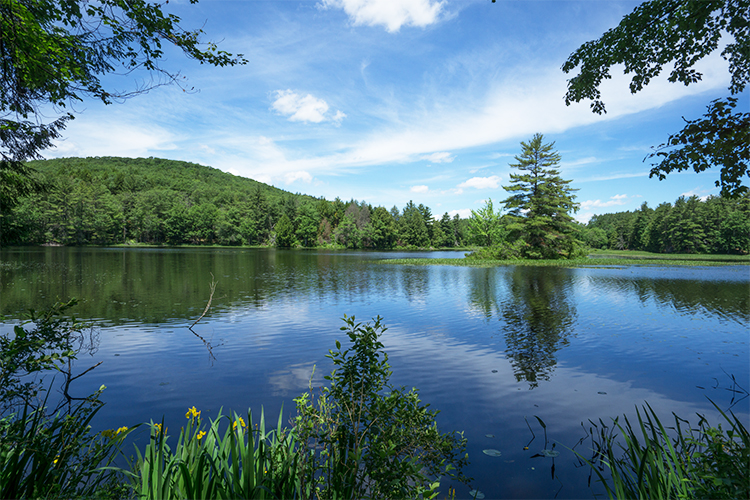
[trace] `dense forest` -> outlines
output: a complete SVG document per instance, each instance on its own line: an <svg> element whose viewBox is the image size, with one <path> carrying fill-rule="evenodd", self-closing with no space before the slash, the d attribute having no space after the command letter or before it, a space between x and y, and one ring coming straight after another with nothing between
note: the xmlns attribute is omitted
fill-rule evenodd
<svg viewBox="0 0 750 500"><path fill-rule="evenodd" d="M390 210L354 200L345 202L337 198L332 201L287 192L250 179L234 176L216 169L190 163L152 158L105 158L71 158L29 162L45 188L42 192L26 196L0 217L0 245L52 244L67 245L153 244L236 245L272 245L284 247L333 245L348 248L390 249L396 247L452 247L465 245L466 221L445 214L437 221L428 207L410 202L401 210L394 206Z"/></svg>
<svg viewBox="0 0 750 500"><path fill-rule="evenodd" d="M660 253L699 253L746 254L750 252L750 197L746 194L736 199L709 197L704 201L695 196L678 198L674 204L663 203L652 209L644 202L638 210L593 216L590 220L583 234L584 240L590 247L624 250L642 250Z"/></svg>
<svg viewBox="0 0 750 500"><path fill-rule="evenodd" d="M489 234L508 235L513 226L512 217L479 210L469 220L447 215L434 217L429 207L409 201L404 208L375 207L362 201L329 200L284 191L250 179L234 176L216 169L191 163L151 158L71 158L29 162L44 187L44 191L20 198L13 207L0 214L0 246L50 244L71 245L153 244L160 245L265 245L285 247L335 246L354 249L445 248L487 245ZM750 252L750 196L745 195L737 199L681 197L673 204L664 202L653 210L644 203L639 210L594 216L586 226L575 223L578 238L592 248L647 251L663 253L724 253L745 254ZM485 227L487 223L498 226L495 230Z"/></svg>

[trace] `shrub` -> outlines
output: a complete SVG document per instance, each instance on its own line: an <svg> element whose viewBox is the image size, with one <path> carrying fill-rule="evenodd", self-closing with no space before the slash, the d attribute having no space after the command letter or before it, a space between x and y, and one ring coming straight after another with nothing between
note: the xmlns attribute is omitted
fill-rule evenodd
<svg viewBox="0 0 750 500"><path fill-rule="evenodd" d="M311 390L295 400L298 412L295 429L299 444L304 475L301 483L303 498L435 498L441 475L467 481L461 469L467 464L466 441L460 433L440 434L434 419L438 412L421 403L417 390L393 387L388 381L392 372L379 337L386 330L378 316L373 325L356 323L354 317L345 317L343 330L349 338L350 347L344 351L339 340L328 356L334 363L334 371L324 378L331 383L316 399Z"/></svg>

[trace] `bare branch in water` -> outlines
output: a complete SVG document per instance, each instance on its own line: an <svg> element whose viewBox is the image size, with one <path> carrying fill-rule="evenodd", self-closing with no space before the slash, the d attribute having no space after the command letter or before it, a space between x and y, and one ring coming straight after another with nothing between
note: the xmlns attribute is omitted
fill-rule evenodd
<svg viewBox="0 0 750 500"><path fill-rule="evenodd" d="M207 313L211 306L217 283L212 273L211 272L212 280L210 286L210 295L206 306L203 312L188 328L193 334L203 342L207 349L212 365L216 358L212 353L213 345L203 337L194 331L193 328Z"/></svg>

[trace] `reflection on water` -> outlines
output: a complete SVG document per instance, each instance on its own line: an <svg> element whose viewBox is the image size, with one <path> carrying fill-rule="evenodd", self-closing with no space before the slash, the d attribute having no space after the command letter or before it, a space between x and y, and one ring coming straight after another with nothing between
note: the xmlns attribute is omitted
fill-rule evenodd
<svg viewBox="0 0 750 500"><path fill-rule="evenodd" d="M480 268L375 264L372 260L406 257L462 257L461 253L302 252L238 249L105 249L31 248L0 250L0 314L16 317L30 307L43 308L58 298L79 297L76 316L102 322L100 350L86 364L104 361L97 370L79 380L78 393L91 393L104 383L106 404L95 425L113 428L162 417L178 429L187 408L194 405L210 415L221 408L241 411L248 406L275 416L283 406L285 418L292 416L293 399L308 387L314 366L313 386L319 388L332 367L325 355L340 337L340 318L345 313L363 321L380 314L389 328L383 339L393 370L393 383L419 388L422 399L441 411L438 420L440 428L466 431L476 487L490 498L546 498L592 497L586 474L563 447L572 447L581 437L580 422L626 413L647 400L658 412L686 416L713 411L707 396L727 408L733 374L740 385L750 378L750 273L747 266L716 268L667 268L631 267L576 269L526 267ZM558 451L554 480L538 455L544 442L524 450L531 436L525 418L535 423L534 415L541 417ZM193 329L202 340L187 328L203 311L210 294L211 273L218 283L210 311ZM732 410L746 418L750 405L746 398ZM502 451L500 458L481 454L488 447ZM212 364L203 341L211 343L215 360Z"/></svg>
<svg viewBox="0 0 750 500"><path fill-rule="evenodd" d="M539 380L548 380L556 362L556 352L569 344L568 337L571 333L576 317L576 309L570 296L572 280L571 270L562 268L516 268L506 276L508 295L501 305L501 313L504 323L502 328L507 348L506 352L512 363L517 381L528 381L530 388L536 387Z"/></svg>

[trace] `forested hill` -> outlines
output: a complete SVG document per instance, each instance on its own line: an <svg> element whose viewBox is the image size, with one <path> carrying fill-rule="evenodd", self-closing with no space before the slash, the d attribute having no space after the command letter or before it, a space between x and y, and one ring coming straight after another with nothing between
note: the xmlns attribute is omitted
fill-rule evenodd
<svg viewBox="0 0 750 500"><path fill-rule="evenodd" d="M90 158L67 158L31 161L27 164L49 179L68 177L73 181L95 182L104 186L114 195L126 191L134 192L163 189L190 195L196 194L200 197L217 198L221 192L231 196L248 196L260 189L270 203L277 203L287 196L292 196L300 199L315 199L309 196L293 194L278 188L247 178L235 176L215 168L188 162L154 158L88 157Z"/></svg>
<svg viewBox="0 0 750 500"><path fill-rule="evenodd" d="M465 221L444 214L441 220L434 220L429 207L408 203L401 212L398 208L374 207L364 202L320 199L300 194L293 194L250 179L234 176L216 169L191 163L153 158L105 158L71 158L29 162L47 189L23 198L6 213L0 213L0 245L54 244L67 245L103 245L141 243L174 245L187 244L310 246L333 244L349 248L438 247L453 247L464 243Z"/></svg>
<svg viewBox="0 0 750 500"><path fill-rule="evenodd" d="M316 198L287 192L251 179L235 176L213 168L192 163L154 158L137 158L96 157L92 158L67 158L29 162L47 188L46 192L23 199L13 211L0 217L0 244L103 244L141 242L161 244L202 243L218 243L217 230L223 231L223 243L238 244L243 240L238 228L244 218L252 212L258 226L271 227L287 204L295 206ZM262 227L251 228L246 224L246 233L263 233Z"/></svg>

